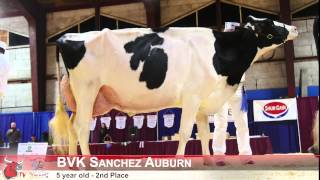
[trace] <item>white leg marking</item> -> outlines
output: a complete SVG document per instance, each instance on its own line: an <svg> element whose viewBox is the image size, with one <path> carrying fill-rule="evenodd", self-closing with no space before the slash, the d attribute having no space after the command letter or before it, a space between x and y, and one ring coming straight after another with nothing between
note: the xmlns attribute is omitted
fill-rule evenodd
<svg viewBox="0 0 320 180"><path fill-rule="evenodd" d="M228 123L227 120L228 107L226 104L218 111L220 112L216 113L214 117L215 119L214 123L215 127L213 138L212 146L214 154L215 155L224 155L226 151L226 132Z"/></svg>
<svg viewBox="0 0 320 180"><path fill-rule="evenodd" d="M235 127L236 127L237 141L239 152L240 155L252 155L252 153L250 145L250 141L248 125L247 113L242 111L241 110L241 95L240 97L237 93L236 95L231 98L230 97L229 103L232 109L232 118L234 119Z"/></svg>

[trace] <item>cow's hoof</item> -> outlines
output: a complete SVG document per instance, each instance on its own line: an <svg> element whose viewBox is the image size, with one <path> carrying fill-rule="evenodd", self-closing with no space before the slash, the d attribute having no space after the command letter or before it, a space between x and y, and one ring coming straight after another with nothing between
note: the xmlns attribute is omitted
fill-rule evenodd
<svg viewBox="0 0 320 180"><path fill-rule="evenodd" d="M218 161L217 163L216 161L216 166L225 166L227 164L223 161Z"/></svg>
<svg viewBox="0 0 320 180"><path fill-rule="evenodd" d="M203 165L206 166L213 166L214 164L214 162L212 158L208 157L204 157L203 160Z"/></svg>
<svg viewBox="0 0 320 180"><path fill-rule="evenodd" d="M319 155L319 149L314 147L315 146L312 146L308 148L307 152L312 153L316 155Z"/></svg>
<svg viewBox="0 0 320 180"><path fill-rule="evenodd" d="M203 165L206 166L213 166L215 164L211 162L203 162Z"/></svg>
<svg viewBox="0 0 320 180"><path fill-rule="evenodd" d="M85 169L86 170L96 171L97 169L97 168L89 166L90 167L86 166Z"/></svg>
<svg viewBox="0 0 320 180"><path fill-rule="evenodd" d="M252 165L256 163L253 161L253 160L249 160L242 163L245 165Z"/></svg>
<svg viewBox="0 0 320 180"><path fill-rule="evenodd" d="M79 170L79 168L75 166L69 166L68 168L71 170L77 170L75 171Z"/></svg>

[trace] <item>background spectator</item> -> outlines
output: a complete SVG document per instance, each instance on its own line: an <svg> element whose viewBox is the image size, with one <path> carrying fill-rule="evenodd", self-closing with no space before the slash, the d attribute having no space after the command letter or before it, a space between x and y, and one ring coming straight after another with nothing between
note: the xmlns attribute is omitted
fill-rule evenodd
<svg viewBox="0 0 320 180"><path fill-rule="evenodd" d="M34 135L32 135L31 138L31 142L38 142L37 137Z"/></svg>
<svg viewBox="0 0 320 180"><path fill-rule="evenodd" d="M107 131L106 124L104 123L102 123L101 126L100 130L99 143L104 143L105 135L106 137Z"/></svg>
<svg viewBox="0 0 320 180"><path fill-rule="evenodd" d="M0 135L0 147L3 147L4 145L4 141L1 134Z"/></svg>
<svg viewBox="0 0 320 180"><path fill-rule="evenodd" d="M21 134L20 130L16 128L16 123L14 122L12 122L10 126L10 129L8 129L7 133L6 133L8 141L9 141L10 149L16 150L18 146L19 141L20 143Z"/></svg>
<svg viewBox="0 0 320 180"><path fill-rule="evenodd" d="M42 133L42 138L41 138L43 142L48 142L49 136L47 131L46 131Z"/></svg>

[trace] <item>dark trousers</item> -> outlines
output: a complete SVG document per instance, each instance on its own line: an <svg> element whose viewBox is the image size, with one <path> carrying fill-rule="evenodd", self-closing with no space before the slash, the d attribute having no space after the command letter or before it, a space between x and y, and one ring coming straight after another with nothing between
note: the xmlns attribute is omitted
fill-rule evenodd
<svg viewBox="0 0 320 180"><path fill-rule="evenodd" d="M9 151L10 149L10 154L17 154L18 143L9 143L10 146Z"/></svg>

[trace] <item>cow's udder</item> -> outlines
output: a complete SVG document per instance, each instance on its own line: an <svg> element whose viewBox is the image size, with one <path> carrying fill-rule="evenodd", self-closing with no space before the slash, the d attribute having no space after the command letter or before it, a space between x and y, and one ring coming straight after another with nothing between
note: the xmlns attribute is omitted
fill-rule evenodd
<svg viewBox="0 0 320 180"><path fill-rule="evenodd" d="M100 88L100 89L95 101L93 109L93 113L92 115L93 117L97 116L102 115L108 112L112 109L116 107L119 107L120 101L117 94L115 92L111 87L105 85ZM72 112L76 112L76 102L70 87L69 78L66 76L64 76L61 82L61 90L64 98L68 107Z"/></svg>

